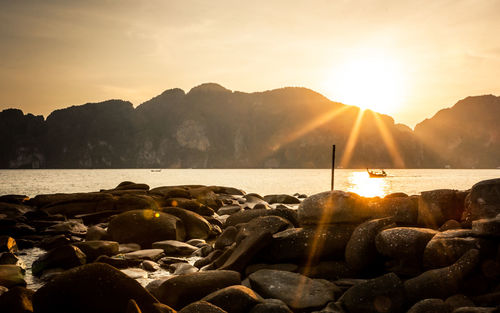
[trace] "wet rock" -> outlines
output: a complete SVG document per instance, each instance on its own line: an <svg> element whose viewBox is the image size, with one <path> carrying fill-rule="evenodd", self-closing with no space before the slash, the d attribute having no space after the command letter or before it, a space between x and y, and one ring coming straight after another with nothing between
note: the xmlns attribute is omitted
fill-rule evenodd
<svg viewBox="0 0 500 313"><path fill-rule="evenodd" d="M185 229L181 220L174 216L166 213L150 210L134 210L119 214L110 221L107 231L111 239L120 243L136 243L140 245L144 248L149 248L153 242L170 239L183 241L185 238Z"/></svg>
<svg viewBox="0 0 500 313"><path fill-rule="evenodd" d="M452 312L454 313L490 313L497 312L497 309L493 307L477 307L471 306L473 307L462 307L457 309Z"/></svg>
<svg viewBox="0 0 500 313"><path fill-rule="evenodd" d="M246 267L245 272L245 276L247 276L259 270L264 269L278 270L282 271L293 272L297 272L299 268L298 265L290 263L268 264L262 263L258 263L256 264L252 264Z"/></svg>
<svg viewBox="0 0 500 313"><path fill-rule="evenodd" d="M338 287L328 281L312 279L297 273L293 273L284 271L272 270L263 269L249 275L250 284L255 291L265 298L275 298L281 300L294 310L303 310L307 309L320 308L330 301L335 300L335 293L339 291Z"/></svg>
<svg viewBox="0 0 500 313"><path fill-rule="evenodd" d="M16 286L26 286L26 282L24 279L24 271L19 266L13 265L0 265L0 286L3 286L9 288Z"/></svg>
<svg viewBox="0 0 500 313"><path fill-rule="evenodd" d="M222 205L222 201L220 201L215 193L208 187L200 187L198 188L191 188L188 190L192 198L196 199L199 202L206 206L211 208L215 210L219 209Z"/></svg>
<svg viewBox="0 0 500 313"><path fill-rule="evenodd" d="M382 231L376 236L375 240L377 251L383 255L391 258L396 259L400 262L399 265L403 268L409 267L410 269L414 267L418 269L421 267L423 253L427 244L437 232L437 231L431 229L410 227L398 227L387 229Z"/></svg>
<svg viewBox="0 0 500 313"><path fill-rule="evenodd" d="M170 306L177 310L195 301L199 300L205 296L217 290L233 285L240 285L241 283L240 275L238 272L217 270L218 271L210 271L200 272L177 276L169 279L164 282L158 287L157 294L158 299L161 302Z"/></svg>
<svg viewBox="0 0 500 313"><path fill-rule="evenodd" d="M228 226L230 227L225 228L221 235L217 238L214 244L214 248L217 249L223 249L228 246L232 245L235 241L238 230L237 228L233 226Z"/></svg>
<svg viewBox="0 0 500 313"><path fill-rule="evenodd" d="M180 208L172 207L162 208L161 210L166 213L170 214L179 218L183 222L186 233L186 238L191 239L207 239L211 235L212 231L212 227L208 221L202 216L194 212Z"/></svg>
<svg viewBox="0 0 500 313"><path fill-rule="evenodd" d="M184 275L186 274L198 272L199 270L197 267L193 266L188 263L184 263L180 262L182 263L175 263L171 264L168 266L168 270L172 272L173 275Z"/></svg>
<svg viewBox="0 0 500 313"><path fill-rule="evenodd" d="M206 240L202 239L194 238L195 239L191 239L187 241L186 242L186 243L194 246L200 248L206 245Z"/></svg>
<svg viewBox="0 0 500 313"><path fill-rule="evenodd" d="M40 241L41 242L37 245L41 248L45 250L51 250L57 247L67 245L71 243L71 239L67 236L63 234L59 235L51 236Z"/></svg>
<svg viewBox="0 0 500 313"><path fill-rule="evenodd" d="M75 218L80 219L82 220L85 225L92 225L107 222L105 223L109 222L110 218L115 215L119 213L117 210L113 209L114 210L101 210L97 212L83 214L79 214L75 215Z"/></svg>
<svg viewBox="0 0 500 313"><path fill-rule="evenodd" d="M264 299L263 302L258 304L254 306L250 312L251 313L292 313L292 312L288 306L282 300L276 299Z"/></svg>
<svg viewBox="0 0 500 313"><path fill-rule="evenodd" d="M487 240L477 237L473 237L474 233L470 230L449 230L437 234L428 242L423 255L423 263L425 268L436 268L448 266L454 263L466 252L471 249L476 249L481 250L482 247L486 248L489 244Z"/></svg>
<svg viewBox="0 0 500 313"><path fill-rule="evenodd" d="M149 190L150 188L147 184L130 182L131 181L123 181L125 182L121 182L116 188L115 186L115 190Z"/></svg>
<svg viewBox="0 0 500 313"><path fill-rule="evenodd" d="M451 313L452 311L451 307L444 302L443 300L439 299L425 299L418 302L411 307L407 312L408 313Z"/></svg>
<svg viewBox="0 0 500 313"><path fill-rule="evenodd" d="M194 199L174 198L170 198L165 201L165 206L168 207L176 207L191 211L197 214L204 216L212 216L215 212L213 209L205 205Z"/></svg>
<svg viewBox="0 0 500 313"><path fill-rule="evenodd" d="M10 194L8 195L4 195L0 196L0 202L15 204L22 204L26 201L29 200L29 197L25 195Z"/></svg>
<svg viewBox="0 0 500 313"><path fill-rule="evenodd" d="M500 215L493 218L474 220L472 223L472 230L478 234L480 235L492 237L500 237Z"/></svg>
<svg viewBox="0 0 500 313"><path fill-rule="evenodd" d="M127 305L127 307L125 313L142 313L139 307L135 301L136 300L130 299Z"/></svg>
<svg viewBox="0 0 500 313"><path fill-rule="evenodd" d="M163 249L141 249L143 250L139 250L123 254L123 258L127 260L149 260L156 261L160 259L165 256Z"/></svg>
<svg viewBox="0 0 500 313"><path fill-rule="evenodd" d="M207 313L227 313L227 312L216 306L212 304L205 301L197 301L186 306L179 311L177 312L182 313L202 313L200 312Z"/></svg>
<svg viewBox="0 0 500 313"><path fill-rule="evenodd" d="M146 278L148 277L148 273L144 270L139 268L129 268L125 269L122 269L121 272L125 274L129 277L133 279L137 279Z"/></svg>
<svg viewBox="0 0 500 313"><path fill-rule="evenodd" d="M75 246L71 245L65 245L53 249L44 254L34 261L32 265L32 271L33 275L40 275L44 270L52 268L60 268L67 269L82 265L86 263L86 256L80 249Z"/></svg>
<svg viewBox="0 0 500 313"><path fill-rule="evenodd" d="M388 274L357 284L347 290L339 301L343 303L348 312L371 312L375 313L380 312L400 312L405 304L405 295L402 282L394 273L388 273Z"/></svg>
<svg viewBox="0 0 500 313"><path fill-rule="evenodd" d="M400 225L414 225L417 223L418 213L418 206L419 196L405 197L385 197L381 199L373 198L367 202L368 209L376 215L380 217L392 217L393 220Z"/></svg>
<svg viewBox="0 0 500 313"><path fill-rule="evenodd" d="M185 189L180 187L170 186L162 186L164 187L159 187L151 189L149 192L151 194L159 195L165 198L165 199L174 198L188 198L190 197L190 193Z"/></svg>
<svg viewBox="0 0 500 313"><path fill-rule="evenodd" d="M14 253L18 251L18 249L17 244L15 239L9 236L0 236L0 252L10 252Z"/></svg>
<svg viewBox="0 0 500 313"><path fill-rule="evenodd" d="M451 307L452 311L458 308L463 307L469 307L474 306L474 303L466 296L461 294L457 294L447 298L445 301L446 304Z"/></svg>
<svg viewBox="0 0 500 313"><path fill-rule="evenodd" d="M58 204L65 204L72 203L76 202L85 203L89 202L93 204L96 204L102 201L112 200L112 196L110 194L98 192L91 192L89 193L64 193L50 194L38 195L28 200L27 204L40 208L44 208ZM62 211L57 213L63 213Z"/></svg>
<svg viewBox="0 0 500 313"><path fill-rule="evenodd" d="M224 194L229 195L240 196L245 195L245 192L243 190L232 187L222 186L208 186L209 189L218 194Z"/></svg>
<svg viewBox="0 0 500 313"><path fill-rule="evenodd" d="M118 270L108 265L100 263L92 263L69 270L65 272L36 291L33 297L33 306L37 313L65 313L69 312L76 313L86 313L90 312L99 313L124 313L130 299L134 299L143 313L150 313L157 312L153 305L157 300L137 282Z"/></svg>
<svg viewBox="0 0 500 313"><path fill-rule="evenodd" d="M126 244L121 243L123 244L119 244L119 253L122 254L136 251L141 250L141 246L139 244L133 243L124 243Z"/></svg>
<svg viewBox="0 0 500 313"><path fill-rule="evenodd" d="M88 227L85 239L90 241L91 240L105 240L107 237L107 231L103 228L96 225L95 225Z"/></svg>
<svg viewBox="0 0 500 313"><path fill-rule="evenodd" d="M496 216L500 213L500 178L497 179L485 180L478 183L473 186L465 202L465 209L461 218L461 222L466 226L470 226L474 220L488 218L492 218Z"/></svg>
<svg viewBox="0 0 500 313"><path fill-rule="evenodd" d="M269 247L261 257L277 262L289 260L305 260L309 258L316 259L328 257L335 258L342 258L348 241L356 225L346 224L340 224L317 228L312 227L302 228L293 228L274 234L273 239Z"/></svg>
<svg viewBox="0 0 500 313"><path fill-rule="evenodd" d="M295 226L298 226L298 221L297 212L292 209L284 209L279 208L275 209L258 209L246 210L233 214L227 218L226 222L224 223L224 227L232 226L236 226L237 224L246 223L250 221L255 218L265 216L278 216L283 218L287 220Z"/></svg>
<svg viewBox="0 0 500 313"><path fill-rule="evenodd" d="M26 313L33 312L32 298L34 293L32 290L27 289L23 287L18 286L11 288L6 292L0 295L0 312L13 313Z"/></svg>
<svg viewBox="0 0 500 313"><path fill-rule="evenodd" d="M458 221L454 220L449 220L440 226L439 231L443 232L444 231L457 229L461 229L462 227L462 226Z"/></svg>
<svg viewBox="0 0 500 313"><path fill-rule="evenodd" d="M301 203L301 201L295 197L285 194L278 194L274 195L267 195L263 197L263 200L270 204L278 203L287 204L297 204Z"/></svg>
<svg viewBox="0 0 500 313"><path fill-rule="evenodd" d="M149 260L143 260L141 264L141 268L142 268L147 271L152 272L159 270L160 268L159 264L153 261Z"/></svg>
<svg viewBox="0 0 500 313"><path fill-rule="evenodd" d="M418 206L418 224L427 227L435 229L439 228L442 224L451 219L460 220L464 210L464 203L467 193L449 189L441 189L422 192L420 198Z"/></svg>
<svg viewBox="0 0 500 313"><path fill-rule="evenodd" d="M86 241L73 244L80 249L87 257L87 261L88 263L92 262L96 259L101 255L111 256L115 255L119 253L119 246L118 242L112 241L97 240L93 241Z"/></svg>
<svg viewBox="0 0 500 313"><path fill-rule="evenodd" d="M405 281L404 286L409 302L412 303L428 298L437 298L444 299L458 292L460 285L465 277L473 270L476 268L479 260L479 250L472 249L463 255L457 262L450 266L442 268L427 271L416 277Z"/></svg>
<svg viewBox="0 0 500 313"><path fill-rule="evenodd" d="M3 252L5 253L0 253L0 264L7 264L16 265L20 267L24 270L26 269L26 266L21 258L15 254L10 252Z"/></svg>
<svg viewBox="0 0 500 313"><path fill-rule="evenodd" d="M356 271L362 271L370 267L377 267L377 260L379 255L375 245L375 238L379 232L387 228L395 225L392 218L384 218L382 219L376 219L365 222L356 227L351 236L346 246L345 253L345 259L349 267Z"/></svg>
<svg viewBox="0 0 500 313"><path fill-rule="evenodd" d="M230 215L239 212L243 210L241 206L239 205L228 205L220 208L217 212L218 215Z"/></svg>
<svg viewBox="0 0 500 313"><path fill-rule="evenodd" d="M121 212L136 210L158 210L160 206L154 198L148 195L126 193L121 195L116 199L115 199L113 204L116 211Z"/></svg>
<svg viewBox="0 0 500 313"><path fill-rule="evenodd" d="M495 291L497 292L492 292L485 294L473 297L472 299L474 303L478 306L485 307L491 307L500 306L500 291Z"/></svg>
<svg viewBox="0 0 500 313"><path fill-rule="evenodd" d="M253 290L241 285L236 285L234 286L230 286L214 292L204 297L201 301L206 301L217 306L222 309L229 313L234 313L247 312L251 309L257 304L261 302L261 298Z"/></svg>
<svg viewBox="0 0 500 313"><path fill-rule="evenodd" d="M104 263L114 267L118 269L122 269L126 268L139 266L141 264L143 260L139 259L126 259L121 255L117 255L112 257L104 256L106 255L102 255L96 259L95 262Z"/></svg>
<svg viewBox="0 0 500 313"><path fill-rule="evenodd" d="M198 248L189 244L182 242L174 240L167 240L163 241L154 242L151 246L155 249L163 249L163 250L167 256L186 255L190 255L197 250L198 250Z"/></svg>
<svg viewBox="0 0 500 313"><path fill-rule="evenodd" d="M348 266L346 262L342 261L321 261L310 265L301 266L298 270L298 272L306 276L313 278L321 278L331 280L337 280L343 278L354 277L358 274Z"/></svg>

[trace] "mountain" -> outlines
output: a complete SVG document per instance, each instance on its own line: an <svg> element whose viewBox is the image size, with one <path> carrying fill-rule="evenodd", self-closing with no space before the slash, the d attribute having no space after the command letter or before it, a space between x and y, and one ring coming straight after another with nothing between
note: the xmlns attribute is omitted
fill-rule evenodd
<svg viewBox="0 0 500 313"><path fill-rule="evenodd" d="M441 167L448 165L454 168L495 168L500 166L500 98L492 95L468 97L458 102L451 108L440 110L431 119L427 119L416 125L414 133L421 142L425 143L426 147L442 158L436 166Z"/></svg>
<svg viewBox="0 0 500 313"><path fill-rule="evenodd" d="M500 153L498 149L498 129L493 120L498 114L498 98L491 96L466 98L450 109L441 111L432 118L419 124L414 132L407 126L397 123L389 116L367 111L362 114L359 108L331 101L320 94L305 88L290 87L261 92L246 93L229 90L217 84L211 83L198 86L186 93L180 89L170 89L134 108L130 102L115 100L70 107L52 112L45 121L42 116L24 115L21 110L10 109L0 112L0 168L246 168L327 168L331 166L331 144L337 144L337 164L345 168L442 167L447 164L463 167L495 167ZM461 143L452 147L450 138L461 138ZM456 126L466 123L474 132ZM480 140L491 142L488 146L479 146ZM464 154L455 161L457 150ZM472 116L476 117L474 121L467 121ZM358 124L357 132L352 130ZM455 119L462 121L453 124Z"/></svg>

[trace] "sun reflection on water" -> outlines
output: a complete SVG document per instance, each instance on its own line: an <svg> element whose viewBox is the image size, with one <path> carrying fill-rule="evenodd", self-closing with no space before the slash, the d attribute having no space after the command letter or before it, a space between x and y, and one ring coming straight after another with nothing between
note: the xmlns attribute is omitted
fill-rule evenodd
<svg viewBox="0 0 500 313"><path fill-rule="evenodd" d="M347 191L352 192L364 197L377 197L375 196L383 197L388 194L390 185L388 183L387 178L370 178L367 172L353 172L348 178L348 187Z"/></svg>

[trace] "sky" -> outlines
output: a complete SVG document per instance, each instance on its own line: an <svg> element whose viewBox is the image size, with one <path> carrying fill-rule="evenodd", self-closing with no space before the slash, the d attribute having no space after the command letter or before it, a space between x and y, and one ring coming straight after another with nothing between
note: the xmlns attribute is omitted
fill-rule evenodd
<svg viewBox="0 0 500 313"><path fill-rule="evenodd" d="M20 108L26 113L47 115L55 109L109 99L129 100L136 106L168 89L180 87L186 91L202 83L215 82L229 89L247 92L263 91L288 86L301 86L320 92L331 100L369 108L393 116L396 122L413 126L424 119L468 96L487 94L500 95L499 73L500 69L500 0L432 0L427 1L379 0L312 0L304 1L282 0L269 1L205 0L81 0L77 1L57 0L0 0L0 110L11 107Z"/></svg>

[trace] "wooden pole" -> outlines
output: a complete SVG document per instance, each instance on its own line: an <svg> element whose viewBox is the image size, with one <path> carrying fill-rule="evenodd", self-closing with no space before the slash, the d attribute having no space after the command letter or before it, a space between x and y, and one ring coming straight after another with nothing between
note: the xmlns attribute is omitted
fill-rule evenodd
<svg viewBox="0 0 500 313"><path fill-rule="evenodd" d="M335 153L336 147L334 144L332 147L332 158L331 175L331 189L333 192L334 188L334 179L335 161Z"/></svg>

